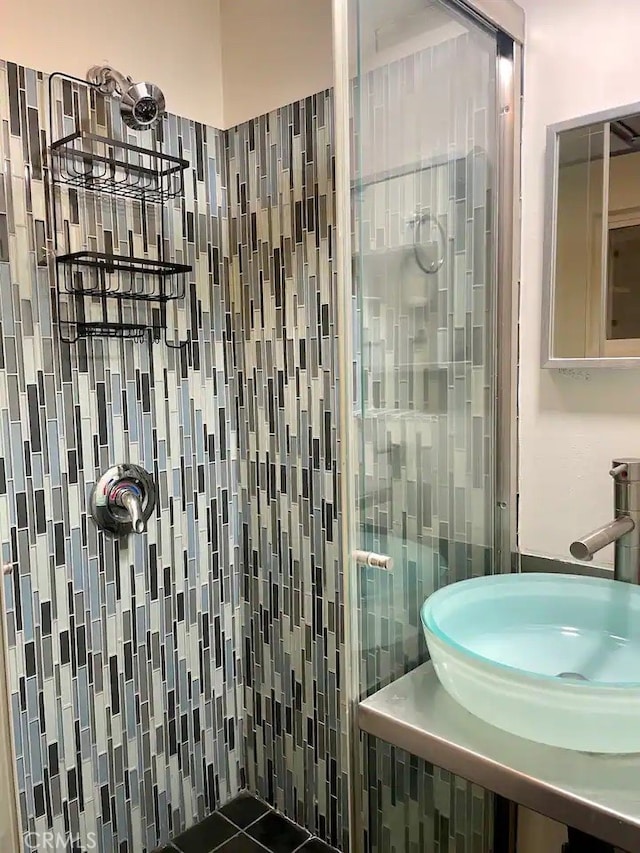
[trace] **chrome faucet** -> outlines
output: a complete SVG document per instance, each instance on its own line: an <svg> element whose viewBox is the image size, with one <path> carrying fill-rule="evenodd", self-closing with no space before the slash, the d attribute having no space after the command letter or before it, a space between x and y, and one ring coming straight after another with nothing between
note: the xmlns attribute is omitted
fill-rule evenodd
<svg viewBox="0 0 640 853"><path fill-rule="evenodd" d="M613 461L610 474L614 481L614 520L573 542L570 547L570 553L574 558L584 561L591 561L594 554L611 543L615 543L614 563L614 579L640 585L640 458L622 458Z"/></svg>

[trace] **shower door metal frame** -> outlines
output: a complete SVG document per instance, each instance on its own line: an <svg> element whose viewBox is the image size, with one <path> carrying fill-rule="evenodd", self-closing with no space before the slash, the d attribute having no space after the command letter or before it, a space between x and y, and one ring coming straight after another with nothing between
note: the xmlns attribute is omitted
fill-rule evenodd
<svg viewBox="0 0 640 853"><path fill-rule="evenodd" d="M523 45L525 37L525 12L514 0L443 0L443 2L458 6L464 10L478 17L485 23L509 37L518 44Z"/></svg>
<svg viewBox="0 0 640 853"><path fill-rule="evenodd" d="M519 570L517 524L518 500L518 413L517 402L519 347L519 332L521 212L522 71L522 45L516 41L499 36L497 64L498 126L498 150L496 230L496 391L496 456L495 463L496 493L495 542L498 571L503 573Z"/></svg>
<svg viewBox="0 0 640 853"><path fill-rule="evenodd" d="M12 850L18 850L22 848L24 840L21 823L21 809L18 779L18 766L15 747L12 713L10 676L7 652L8 638L5 615L7 610L4 581L0 576L0 605L2 612L0 619L0 771L3 777L4 794L9 796L0 806L0 818L8 823L2 826L4 831L3 840L9 841ZM1 573L6 575L9 570L8 565L0 566ZM11 571L17 571L17 567L11 565Z"/></svg>
<svg viewBox="0 0 640 853"><path fill-rule="evenodd" d="M494 310L496 398L495 422L496 426L495 481L496 487L495 540L498 572L506 573L517 569L517 410L519 281L520 273L520 183L521 149L522 58L525 30L525 12L512 0L442 0L446 5L463 10L496 31L498 39L497 74L497 137L496 250L494 254L496 293ZM346 684L345 722L341 737L342 755L348 756L349 790L349 853L360 853L364 833L358 721L359 685L356 654L358 646L357 626L351 617L356 611L353 591L352 550L356 542L356 520L353 485L348 475L350 460L358 457L352 411L354 355L351 318L353 285L352 276L351 241L337 240L336 265L339 287L336 330L339 369L341 498L343 524L342 535L342 555L345 605L344 636ZM332 0L333 13L336 171L336 232L352 236L351 178L350 69L357 33L352 32L350 10L353 0ZM514 837L514 810L510 809L509 839Z"/></svg>

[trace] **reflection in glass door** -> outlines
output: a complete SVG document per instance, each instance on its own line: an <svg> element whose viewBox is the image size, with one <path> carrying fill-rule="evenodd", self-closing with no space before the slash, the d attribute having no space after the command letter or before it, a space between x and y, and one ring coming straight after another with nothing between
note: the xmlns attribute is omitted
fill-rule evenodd
<svg viewBox="0 0 640 853"><path fill-rule="evenodd" d="M494 344L493 169L496 157L496 36L438 2L403 17L391 3L382 18L369 3L361 2L359 20L360 52L354 104L356 164L353 192L356 224L354 261L355 307L360 340L356 352L360 375L355 414L360 441L358 512L361 549L389 554L395 563L392 571L360 568L362 693L380 687L422 659L423 643L418 611L423 599L441 585L492 570L494 488L495 394Z"/></svg>
<svg viewBox="0 0 640 853"><path fill-rule="evenodd" d="M352 436L358 452L352 460L355 510L354 548L389 556L387 568L352 563L352 615L357 651L357 692L361 699L427 660L419 613L423 600L441 585L499 570L496 557L497 330L496 250L498 121L498 34L441 0L407 0L402 2L353 0L351 12L358 59L350 83L352 146L351 174L354 390ZM492 795L377 740L361 737L357 762L362 772L362 809L367 850L388 853L415 850L489 851L492 829Z"/></svg>

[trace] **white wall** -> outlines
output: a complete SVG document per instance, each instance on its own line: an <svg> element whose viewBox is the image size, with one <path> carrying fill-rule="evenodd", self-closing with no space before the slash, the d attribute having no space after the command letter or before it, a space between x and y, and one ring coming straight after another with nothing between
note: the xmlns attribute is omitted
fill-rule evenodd
<svg viewBox="0 0 640 853"><path fill-rule="evenodd" d="M168 110L219 127L223 126L220 7L220 0L112 0L100 3L77 0L3 0L0 13L0 57L46 72L62 71L84 79L89 66L108 62L135 80L147 80L157 83L165 93Z"/></svg>
<svg viewBox="0 0 640 853"><path fill-rule="evenodd" d="M256 116L329 87L333 80L331 0L221 0L221 14L223 38L224 127L230 127Z"/></svg>
<svg viewBox="0 0 640 853"><path fill-rule="evenodd" d="M610 519L613 487L607 471L615 455L640 455L640 371L617 370L556 372L539 369L542 275L545 126L557 121L640 100L640 52L640 4L635 0L518 0L526 11L527 41L526 46L523 144L522 229L520 423L520 546L524 552L567 558L570 540ZM609 551L602 562L612 560Z"/></svg>
<svg viewBox="0 0 640 853"><path fill-rule="evenodd" d="M0 57L46 72L59 70L84 79L89 65L108 63L137 80L155 81L165 92L168 110L223 129L332 86L333 78L331 0L142 0L110 0L105 4L88 3L81 0L3 0L0 13Z"/></svg>

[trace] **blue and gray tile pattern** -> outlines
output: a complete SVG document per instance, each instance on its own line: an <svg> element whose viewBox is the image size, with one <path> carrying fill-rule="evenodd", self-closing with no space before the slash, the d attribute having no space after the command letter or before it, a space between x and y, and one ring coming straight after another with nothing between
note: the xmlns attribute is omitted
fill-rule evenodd
<svg viewBox="0 0 640 853"><path fill-rule="evenodd" d="M241 342L237 372L243 564L244 654L247 776L249 787L294 820L336 845L345 839L347 812L347 757L341 749L344 721L343 619L338 452L338 377L335 328L336 311L334 161L331 94L323 92L232 129L226 134L229 175L230 279L235 328Z"/></svg>
<svg viewBox="0 0 640 853"><path fill-rule="evenodd" d="M241 788L243 732L236 687L242 676L238 642L239 578L238 470L231 384L230 301L224 270L227 210L223 136L219 131L171 115L164 124L165 147L191 161L184 197L167 203L164 213L170 225L170 255L193 265L187 296L172 316L181 338L189 330L194 341L183 351L119 341L87 340L71 347L60 344L52 313L51 236L46 176L48 136L46 80L40 72L0 62L0 539L3 563L13 567L3 583L18 784L24 833L67 833L85 847L94 836L100 851L147 851L201 818ZM160 212L131 201L118 201L64 187L57 202L61 211L61 244L102 250L110 244L119 252L152 253ZM120 543L104 538L87 516L89 490L103 469L126 458L147 468L157 478L159 501L147 535ZM60 136L79 121L104 134L123 135L116 104L87 96L85 86L66 84L56 94L55 114ZM130 142L149 144L149 138L130 134Z"/></svg>

